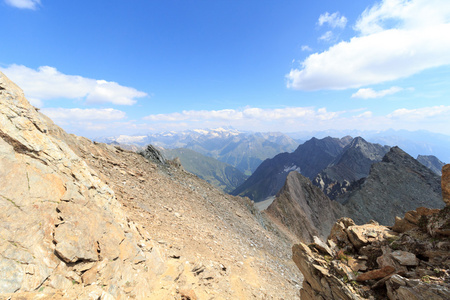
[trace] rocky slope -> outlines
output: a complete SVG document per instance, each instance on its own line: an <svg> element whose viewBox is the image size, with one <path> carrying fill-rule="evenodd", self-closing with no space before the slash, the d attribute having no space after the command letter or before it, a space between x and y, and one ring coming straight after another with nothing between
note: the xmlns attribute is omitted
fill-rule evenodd
<svg viewBox="0 0 450 300"><path fill-rule="evenodd" d="M363 225L356 225L350 218L342 218L333 227L325 245L320 239L308 246L302 243L293 246L293 259L305 277L301 293L301 299L389 299L393 300L430 299L442 300L450 298L450 262L449 258L450 248L450 206L441 210L422 208L406 213L404 219L398 218L392 230L375 222Z"/></svg>
<svg viewBox="0 0 450 300"><path fill-rule="evenodd" d="M159 160L157 153L149 158L157 159L151 161L138 154L108 145L93 143L87 139L67 134L29 104L20 89L0 73L0 207L0 299L209 299L292 299L298 296L301 277L291 260L290 247L291 241L255 210L249 201L224 194L198 178L184 171L176 164Z"/></svg>
<svg viewBox="0 0 450 300"><path fill-rule="evenodd" d="M337 196L346 192L352 182L368 176L372 164L381 161L384 155L389 151L390 147L377 144L369 143L360 137L356 137L343 149L341 154L330 164L330 166L321 171L313 181L314 184L320 187L323 192L331 199L335 199Z"/></svg>
<svg viewBox="0 0 450 300"><path fill-rule="evenodd" d="M340 139L328 137L321 139L313 138L301 145L292 153L281 153L270 159L265 160L249 178L231 194L235 195L245 196L257 202L262 201L268 197L276 195L283 185L289 172L293 171L297 171L312 180L317 174L325 168L341 153L343 148L351 141L352 137L347 137Z"/></svg>
<svg viewBox="0 0 450 300"><path fill-rule="evenodd" d="M343 204L347 210L346 215L352 217L356 223L361 224L365 223L373 219L382 224L387 225L393 225L396 216L401 215L408 211L422 206L430 208L443 208L441 189L440 178L430 170L406 153L397 147L393 147L383 158L381 162L373 164L368 177L357 182L353 185L351 191L336 198L336 200Z"/></svg>
<svg viewBox="0 0 450 300"><path fill-rule="evenodd" d="M441 169L442 171L442 168L445 164L436 157L432 155L418 155L417 160L425 166L427 167L439 176L443 175L442 174Z"/></svg>
<svg viewBox="0 0 450 300"><path fill-rule="evenodd" d="M272 219L277 221L287 228L287 230L291 232L300 240L306 242L312 242L315 235L323 239L329 234L332 225L335 220L343 216L341 205L325 196L319 188L312 184L310 180L297 172L294 171L289 174L283 187L277 195L275 200L267 209L267 213Z"/></svg>

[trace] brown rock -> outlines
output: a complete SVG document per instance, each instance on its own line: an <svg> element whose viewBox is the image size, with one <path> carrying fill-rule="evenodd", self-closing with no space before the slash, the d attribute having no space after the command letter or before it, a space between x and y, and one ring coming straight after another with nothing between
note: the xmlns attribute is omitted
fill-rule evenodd
<svg viewBox="0 0 450 300"><path fill-rule="evenodd" d="M410 222L405 219L402 219L398 217L396 217L394 227L393 225L392 230L398 233L402 233L410 230L417 227L416 225Z"/></svg>
<svg viewBox="0 0 450 300"><path fill-rule="evenodd" d="M345 300L350 299L356 300L357 299L363 299L354 293L350 288L335 276L331 274L325 267L318 265L313 253L305 244L301 243L293 246L292 250L293 252L293 260L304 276L303 286L301 292L301 299L315 299L330 299L334 300L341 299Z"/></svg>
<svg viewBox="0 0 450 300"><path fill-rule="evenodd" d="M442 171L441 183L443 200L447 207L448 206L450 205L450 164L447 164L443 166Z"/></svg>
<svg viewBox="0 0 450 300"><path fill-rule="evenodd" d="M385 277L391 274L395 271L395 268L391 266L386 266L381 269L372 270L362 274L358 275L356 278L357 281L364 281L376 279L380 279Z"/></svg>
<svg viewBox="0 0 450 300"><path fill-rule="evenodd" d="M387 238L395 235L395 233L384 226L373 224L368 224L364 225L357 225L351 226L346 229L346 232L351 242L356 249L359 249L370 242L373 242L383 240Z"/></svg>

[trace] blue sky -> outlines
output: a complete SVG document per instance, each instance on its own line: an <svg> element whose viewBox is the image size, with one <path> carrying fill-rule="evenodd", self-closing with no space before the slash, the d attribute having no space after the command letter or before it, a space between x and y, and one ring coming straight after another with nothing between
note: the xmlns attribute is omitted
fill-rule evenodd
<svg viewBox="0 0 450 300"><path fill-rule="evenodd" d="M69 132L90 137L229 126L242 130L295 132L333 129L342 130L384 130L388 129L427 130L450 135L450 0L272 1L259 0L251 1L139 1L86 1L0 0L0 19L3 25L0 53L0 70L22 87L29 101Z"/></svg>

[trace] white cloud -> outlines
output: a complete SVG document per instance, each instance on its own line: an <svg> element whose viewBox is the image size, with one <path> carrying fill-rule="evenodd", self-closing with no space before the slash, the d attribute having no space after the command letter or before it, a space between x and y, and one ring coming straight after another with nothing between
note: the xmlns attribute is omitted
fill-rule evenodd
<svg viewBox="0 0 450 300"><path fill-rule="evenodd" d="M302 51L312 51L312 48L310 46L306 45L302 45L301 48Z"/></svg>
<svg viewBox="0 0 450 300"><path fill-rule="evenodd" d="M111 82L103 80L97 80L74 75L67 75L60 72L55 68L47 66L42 66L35 70L22 65L17 65L13 64L6 68L0 68L10 79L18 84L23 89L25 94L32 104L38 104L42 105L42 101L61 98L78 99L85 99L87 103L109 103L119 105L132 105L136 103L136 98L147 96L147 94L130 87L122 86L115 82Z"/></svg>
<svg viewBox="0 0 450 300"><path fill-rule="evenodd" d="M332 39L333 35L332 31L328 31L326 32L321 36L318 38L319 40L330 41Z"/></svg>
<svg viewBox="0 0 450 300"><path fill-rule="evenodd" d="M347 20L345 16L341 16L339 12L336 12L330 15L327 11L326 13L319 16L318 23L320 27L324 24L328 23L329 26L333 28L345 28L346 24L347 24Z"/></svg>
<svg viewBox="0 0 450 300"><path fill-rule="evenodd" d="M126 113L122 111L110 108L102 109L88 109L72 108L68 109L64 108L44 108L40 110L42 112L56 122L66 122L93 121L98 121L102 122L122 120L126 117Z"/></svg>
<svg viewBox="0 0 450 300"><path fill-rule="evenodd" d="M11 6L23 9L35 9L40 5L41 1L39 0L5 0L5 3Z"/></svg>
<svg viewBox="0 0 450 300"><path fill-rule="evenodd" d="M403 90L403 88L394 86L388 89L377 91L376 91L371 88L367 88L359 89L356 93L352 94L351 98L359 98L363 99L378 98L397 93Z"/></svg>
<svg viewBox="0 0 450 300"><path fill-rule="evenodd" d="M366 85L380 83L410 76L426 69L450 64L450 0L385 0L384 1L364 11L355 25L355 29L359 32L359 36L353 37L349 42L343 41L331 47L326 51L312 54L304 60L300 69L293 69L286 75L288 88L303 90L338 89L356 88Z"/></svg>
<svg viewBox="0 0 450 300"><path fill-rule="evenodd" d="M429 120L433 118L442 118L445 120L450 120L450 106L439 105L441 106L426 107L415 109L408 109L404 108L396 110L387 116L390 118L395 119L400 119L404 121L412 122L421 121L428 119Z"/></svg>

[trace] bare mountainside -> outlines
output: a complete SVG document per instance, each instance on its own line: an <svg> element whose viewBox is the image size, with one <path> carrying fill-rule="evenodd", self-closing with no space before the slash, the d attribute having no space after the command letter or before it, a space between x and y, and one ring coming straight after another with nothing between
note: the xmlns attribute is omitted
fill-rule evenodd
<svg viewBox="0 0 450 300"><path fill-rule="evenodd" d="M292 299L297 297L301 281L300 274L291 260L290 246L291 241L275 230L271 223L255 211L248 200L227 195L174 164L152 162L137 154L108 145L92 143L89 139L67 134L27 102L21 90L0 72L0 239L0 298L11 299L231 299Z"/></svg>

